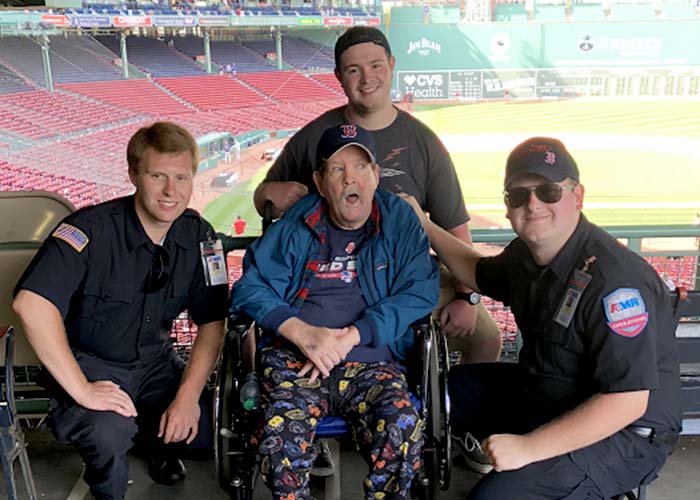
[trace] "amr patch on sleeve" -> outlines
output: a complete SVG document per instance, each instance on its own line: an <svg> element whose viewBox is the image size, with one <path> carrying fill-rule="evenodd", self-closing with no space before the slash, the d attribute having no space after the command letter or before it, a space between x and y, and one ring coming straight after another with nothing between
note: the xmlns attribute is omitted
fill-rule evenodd
<svg viewBox="0 0 700 500"><path fill-rule="evenodd" d="M52 236L66 242L79 253L87 246L89 239L86 234L76 227L67 223L63 223L53 232Z"/></svg>
<svg viewBox="0 0 700 500"><path fill-rule="evenodd" d="M648 322L648 313L643 299L639 290L631 288L619 288L607 296L603 300L603 304L608 321L607 325L614 333L626 337L635 337L644 329Z"/></svg>

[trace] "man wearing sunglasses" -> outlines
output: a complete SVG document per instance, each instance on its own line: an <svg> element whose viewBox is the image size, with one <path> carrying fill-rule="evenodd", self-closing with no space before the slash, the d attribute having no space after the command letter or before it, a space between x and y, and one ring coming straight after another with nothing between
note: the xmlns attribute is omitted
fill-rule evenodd
<svg viewBox="0 0 700 500"><path fill-rule="evenodd" d="M228 292L227 283L215 284L205 276L204 262L215 261L199 248L202 242L210 241L214 229L194 211L188 208L198 161L196 141L187 131L172 123L160 122L138 130L127 146L130 179L136 189L135 194L79 210L64 219L45 242L17 284L13 306L21 321L31 345L52 378L47 382L52 395L51 426L58 440L74 445L85 463L84 477L95 499L117 500L125 496L128 480L127 453L136 439L148 460L148 471L155 482L171 485L184 478L185 470L179 456L205 456L212 450L211 411L202 392L221 347ZM173 349L170 337L173 319L186 308L199 329L186 370Z"/></svg>
<svg viewBox="0 0 700 500"><path fill-rule="evenodd" d="M674 332L676 324L668 291L656 272L641 258L585 218L581 212L584 196L576 162L559 140L537 136L518 145L509 156L506 167L504 199L508 217L517 236L499 256L483 257L430 222L410 198L439 256L459 279L511 307L524 341L517 364L502 363L458 366L450 372L453 426L459 431L468 433L470 451L479 452L492 469L471 491L469 499L608 499L653 480L673 448L680 428L680 381Z"/></svg>

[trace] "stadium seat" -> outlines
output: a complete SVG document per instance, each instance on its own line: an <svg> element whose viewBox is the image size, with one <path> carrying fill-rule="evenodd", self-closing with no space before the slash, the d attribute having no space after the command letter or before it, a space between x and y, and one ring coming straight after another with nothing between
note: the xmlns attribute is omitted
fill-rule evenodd
<svg viewBox="0 0 700 500"><path fill-rule="evenodd" d="M40 191L0 192L0 277L0 325L11 325L14 329L14 356L12 360L14 367L13 390L17 417L25 419L41 419L46 415L48 408L48 400L37 380L39 361L24 335L19 321L11 307L13 297L12 293L15 285L44 240L61 219L73 211L74 207L66 200L53 193ZM0 360L4 365L7 361L0 352Z"/></svg>

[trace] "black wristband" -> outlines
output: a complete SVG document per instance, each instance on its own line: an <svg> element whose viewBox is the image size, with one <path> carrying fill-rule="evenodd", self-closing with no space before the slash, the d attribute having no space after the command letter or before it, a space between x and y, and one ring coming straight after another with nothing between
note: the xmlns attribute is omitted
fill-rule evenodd
<svg viewBox="0 0 700 500"><path fill-rule="evenodd" d="M472 305L478 305L481 301L481 295L477 292L473 291L471 292L457 292L454 298L456 299L463 300L467 302Z"/></svg>

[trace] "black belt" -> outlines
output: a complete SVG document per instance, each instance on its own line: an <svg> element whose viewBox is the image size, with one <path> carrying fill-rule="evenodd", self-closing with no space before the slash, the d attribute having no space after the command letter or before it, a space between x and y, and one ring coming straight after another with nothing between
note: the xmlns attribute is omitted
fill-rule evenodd
<svg viewBox="0 0 700 500"><path fill-rule="evenodd" d="M678 439L678 434L670 431L658 432L653 428L648 427L632 425L626 427L634 434L638 436L649 440L650 443L658 443L665 444L671 447L674 447Z"/></svg>

